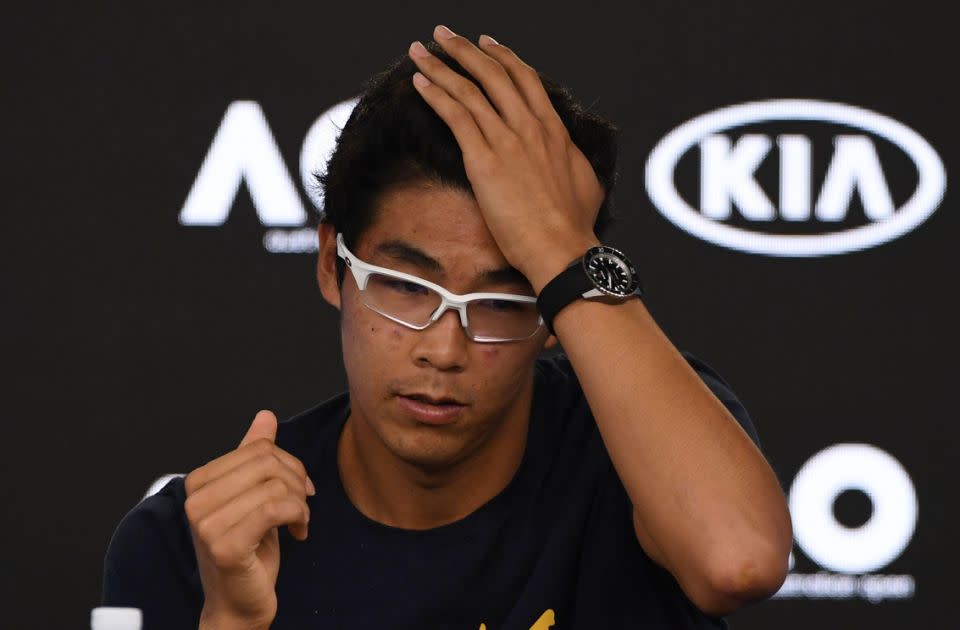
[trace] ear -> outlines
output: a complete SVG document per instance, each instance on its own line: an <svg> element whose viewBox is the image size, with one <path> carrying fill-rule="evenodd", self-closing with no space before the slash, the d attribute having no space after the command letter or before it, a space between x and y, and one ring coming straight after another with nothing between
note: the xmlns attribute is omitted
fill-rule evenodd
<svg viewBox="0 0 960 630"><path fill-rule="evenodd" d="M318 285L325 300L339 310L341 305L340 290L337 284L336 271L336 233L333 225L322 221L318 226L318 233L319 249L316 272Z"/></svg>

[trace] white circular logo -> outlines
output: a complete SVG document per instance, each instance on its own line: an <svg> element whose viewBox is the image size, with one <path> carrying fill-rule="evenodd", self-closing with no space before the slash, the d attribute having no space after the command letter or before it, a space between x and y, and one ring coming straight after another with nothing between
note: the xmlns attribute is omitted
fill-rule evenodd
<svg viewBox="0 0 960 630"><path fill-rule="evenodd" d="M895 458L881 449L865 444L837 444L820 451L805 463L794 480L789 492L789 504L795 539L804 553L818 564L830 570L846 573L870 572L889 564L901 554L913 536L917 520L918 506L913 484L907 472ZM837 521L833 512L833 505L837 497L846 490L860 490L872 501L873 511L868 521L858 528L850 528Z"/></svg>

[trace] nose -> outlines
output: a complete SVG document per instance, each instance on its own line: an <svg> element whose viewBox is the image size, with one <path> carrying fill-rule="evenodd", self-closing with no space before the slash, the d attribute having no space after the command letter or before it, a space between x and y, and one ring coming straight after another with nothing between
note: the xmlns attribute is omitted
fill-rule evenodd
<svg viewBox="0 0 960 630"><path fill-rule="evenodd" d="M462 371L467 365L468 357L468 344L470 340L461 323L460 316L457 310L451 308L442 313L437 320L416 335L417 340L412 349L414 362L423 367L430 366L442 370Z"/></svg>

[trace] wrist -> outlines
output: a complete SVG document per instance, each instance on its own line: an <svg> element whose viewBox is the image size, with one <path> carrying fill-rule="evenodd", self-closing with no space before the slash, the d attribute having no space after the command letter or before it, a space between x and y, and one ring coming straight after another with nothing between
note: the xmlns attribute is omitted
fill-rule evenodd
<svg viewBox="0 0 960 630"><path fill-rule="evenodd" d="M522 271L530 282L536 294L539 295L544 286L578 259L584 255L589 248L601 244L593 234L561 244L556 244L550 248L529 257L529 264Z"/></svg>

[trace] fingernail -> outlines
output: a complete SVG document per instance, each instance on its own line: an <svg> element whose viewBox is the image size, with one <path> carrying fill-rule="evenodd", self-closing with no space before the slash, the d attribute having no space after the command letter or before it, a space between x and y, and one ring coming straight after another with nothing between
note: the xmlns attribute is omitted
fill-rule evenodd
<svg viewBox="0 0 960 630"><path fill-rule="evenodd" d="M306 491L308 495L312 496L316 494L316 490L314 485L311 479L310 479L308 475L305 479L305 483Z"/></svg>
<svg viewBox="0 0 960 630"><path fill-rule="evenodd" d="M411 44L410 49L411 54L416 57L421 58L429 56L429 53L423 44L419 41L416 41Z"/></svg>
<svg viewBox="0 0 960 630"><path fill-rule="evenodd" d="M495 39L485 34L482 34L479 39L479 43L482 45L495 45L500 44Z"/></svg>
<svg viewBox="0 0 960 630"><path fill-rule="evenodd" d="M450 29L443 25L438 25L435 29L435 35L441 39L448 39L453 37L456 35Z"/></svg>
<svg viewBox="0 0 960 630"><path fill-rule="evenodd" d="M419 72L415 72L413 76L413 81L415 85L422 88L423 87L430 85L431 82L423 74Z"/></svg>

